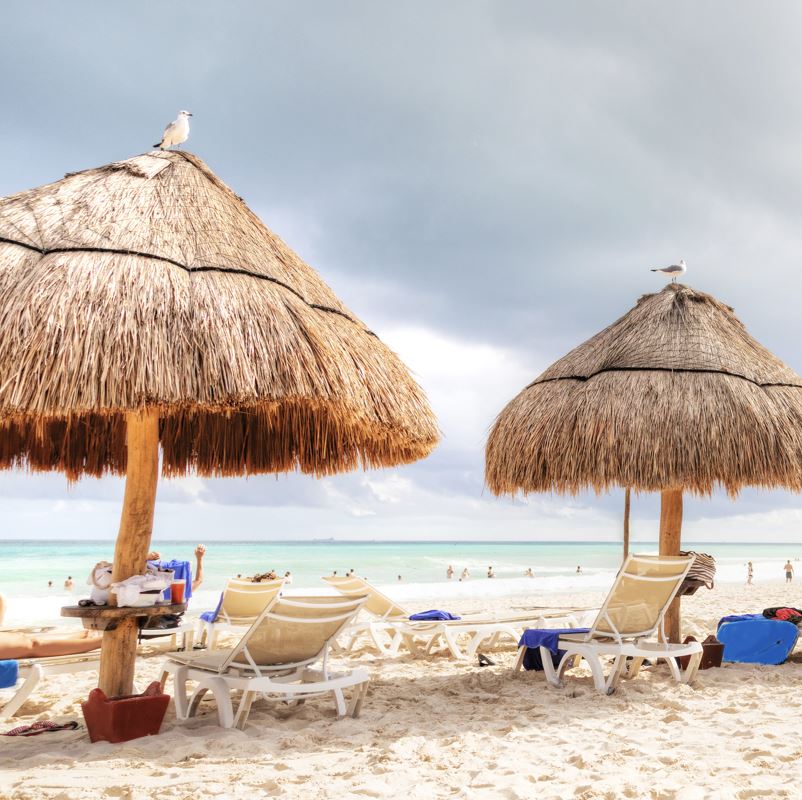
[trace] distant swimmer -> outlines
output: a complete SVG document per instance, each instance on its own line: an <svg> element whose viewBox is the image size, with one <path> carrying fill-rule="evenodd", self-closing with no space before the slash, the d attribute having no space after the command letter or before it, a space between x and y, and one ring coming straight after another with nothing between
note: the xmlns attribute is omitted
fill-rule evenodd
<svg viewBox="0 0 802 800"><path fill-rule="evenodd" d="M464 581L468 579L470 575L468 568L464 568L461 574L460 581Z"/></svg>
<svg viewBox="0 0 802 800"><path fill-rule="evenodd" d="M53 581L51 580L49 581L48 582L48 589L52 589L53 587Z"/></svg>
<svg viewBox="0 0 802 800"><path fill-rule="evenodd" d="M578 575L582 575L581 566L577 566L576 570L576 574Z"/></svg>
<svg viewBox="0 0 802 800"><path fill-rule="evenodd" d="M399 581L402 581L402 576L399 574L397 577L398 582Z"/></svg>
<svg viewBox="0 0 802 800"><path fill-rule="evenodd" d="M494 570L492 566L489 566L487 572L487 577L490 578L494 578L495 574Z"/></svg>
<svg viewBox="0 0 802 800"><path fill-rule="evenodd" d="M452 579L454 574L454 570L452 565L449 565L447 569L447 579L450 580Z"/></svg>
<svg viewBox="0 0 802 800"><path fill-rule="evenodd" d="M534 574L532 568L527 568L527 569L524 574L524 576L529 577L534 577Z"/></svg>
<svg viewBox="0 0 802 800"><path fill-rule="evenodd" d="M160 142L152 145L163 150L175 145L180 145L187 140L190 132L189 117L193 116L191 112L183 110L178 113L178 117L165 128L163 136Z"/></svg>
<svg viewBox="0 0 802 800"><path fill-rule="evenodd" d="M650 270L653 272L660 272L667 276L672 278L672 282L676 282L677 278L682 276L686 271L686 264L683 258L681 259L678 264L674 264L663 268L654 268Z"/></svg>
<svg viewBox="0 0 802 800"><path fill-rule="evenodd" d="M291 584L293 580L292 575L290 571L286 571L284 577L286 585L287 584Z"/></svg>
<svg viewBox="0 0 802 800"><path fill-rule="evenodd" d="M73 580L71 576L68 576L64 583L64 587L67 591L71 591L73 588Z"/></svg>

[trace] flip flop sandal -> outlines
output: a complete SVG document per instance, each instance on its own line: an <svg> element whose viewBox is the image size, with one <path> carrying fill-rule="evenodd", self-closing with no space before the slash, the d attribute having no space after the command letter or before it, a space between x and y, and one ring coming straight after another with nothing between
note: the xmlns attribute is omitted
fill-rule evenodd
<svg viewBox="0 0 802 800"><path fill-rule="evenodd" d="M32 736L41 734L47 732L52 732L64 730L73 730L79 727L78 722L73 720L63 724L47 721L37 721L32 724L19 726L6 733L0 734L6 736Z"/></svg>

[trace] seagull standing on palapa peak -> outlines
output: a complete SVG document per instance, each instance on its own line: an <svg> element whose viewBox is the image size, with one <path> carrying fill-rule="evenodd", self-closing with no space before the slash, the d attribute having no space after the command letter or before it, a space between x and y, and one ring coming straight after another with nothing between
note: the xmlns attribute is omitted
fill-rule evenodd
<svg viewBox="0 0 802 800"><path fill-rule="evenodd" d="M653 272L660 272L672 278L672 282L676 282L677 278L682 276L686 271L686 264L683 258L678 263L664 268L654 268L650 270Z"/></svg>
<svg viewBox="0 0 802 800"><path fill-rule="evenodd" d="M180 145L188 139L189 133L189 117L193 116L191 112L184 110L178 112L177 118L166 127L161 142L153 145L163 150L168 148L173 145Z"/></svg>

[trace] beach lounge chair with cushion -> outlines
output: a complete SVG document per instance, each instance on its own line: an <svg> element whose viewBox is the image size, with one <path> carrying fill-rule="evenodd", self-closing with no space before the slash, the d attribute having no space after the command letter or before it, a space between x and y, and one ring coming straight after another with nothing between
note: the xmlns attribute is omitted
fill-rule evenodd
<svg viewBox="0 0 802 800"><path fill-rule="evenodd" d="M331 642L356 615L367 598L321 597L276 597L261 613L234 648L194 653L179 652L169 654L164 664L163 683L168 673L174 674L176 715L180 720L194 716L204 695L210 691L216 700L219 723L222 727L244 729L252 704L257 695L293 702L302 702L306 697L330 693L334 695L338 717L358 715L366 693L369 677L367 670L359 669L336 675L329 670L328 657ZM243 692L235 715L231 697L233 691ZM356 689L350 704L346 706L343 689ZM187 681L197 682L197 687L191 697L187 696ZM319 661L320 669L311 669Z"/></svg>
<svg viewBox="0 0 802 800"><path fill-rule="evenodd" d="M625 561L592 626L582 631L554 633L534 630L526 631L522 637L516 669L521 669L529 647L539 646L545 678L551 685L560 686L563 672L578 656L587 662L591 670L595 686L601 693L612 694L627 669L627 659L633 659L626 677L635 677L644 659L654 662L661 658L666 661L675 680L687 683L693 680L697 672L703 649L701 643L675 644L653 640L659 630L663 635L663 621L666 610L676 595L694 557L685 557L630 555ZM690 656L688 666L682 674L675 660L680 656ZM603 657L612 657L613 665L606 679L602 662ZM558 654L559 658L555 668L553 656Z"/></svg>
<svg viewBox="0 0 802 800"><path fill-rule="evenodd" d="M29 659L21 659L17 661L18 680L15 686L7 690L14 693L0 708L0 719L4 719L13 715L17 712L32 693L42 679L49 676L64 674L75 674L86 671L99 670L99 652L94 651L81 654Z"/></svg>
<svg viewBox="0 0 802 800"><path fill-rule="evenodd" d="M395 656L403 645L414 654L430 654L441 649L449 651L453 657L462 660L472 660L479 647L493 648L502 637L508 637L517 643L524 629L562 622L569 627L576 627L583 609L546 607L529 609L515 614L489 614L481 612L462 614L460 619L420 621L410 619L411 614L366 581L355 576L347 577L333 577L322 579L346 596L368 596L364 608L374 618L356 622L345 630L343 648L350 651L359 635L368 634L381 653Z"/></svg>
<svg viewBox="0 0 802 800"><path fill-rule="evenodd" d="M284 578L275 580L259 582L237 579L229 579L226 585L217 608L213 611L202 614L198 622L198 633L200 641L206 643L210 649L215 647L220 633L232 631L236 628L248 628L261 613L275 598L283 590Z"/></svg>

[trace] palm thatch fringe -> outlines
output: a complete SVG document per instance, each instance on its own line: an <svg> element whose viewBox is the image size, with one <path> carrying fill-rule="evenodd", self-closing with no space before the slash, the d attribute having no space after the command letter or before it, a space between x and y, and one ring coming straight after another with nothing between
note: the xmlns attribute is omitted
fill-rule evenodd
<svg viewBox="0 0 802 800"><path fill-rule="evenodd" d="M489 436L486 451L486 480L493 493L548 491L575 493L590 487L601 493L616 485L646 492L680 487L698 494L710 494L718 484L734 495L745 485L802 489L802 379L749 335L731 309L707 294L679 285L669 285L661 292L642 297L634 309L551 366L507 405L497 418Z"/></svg>

